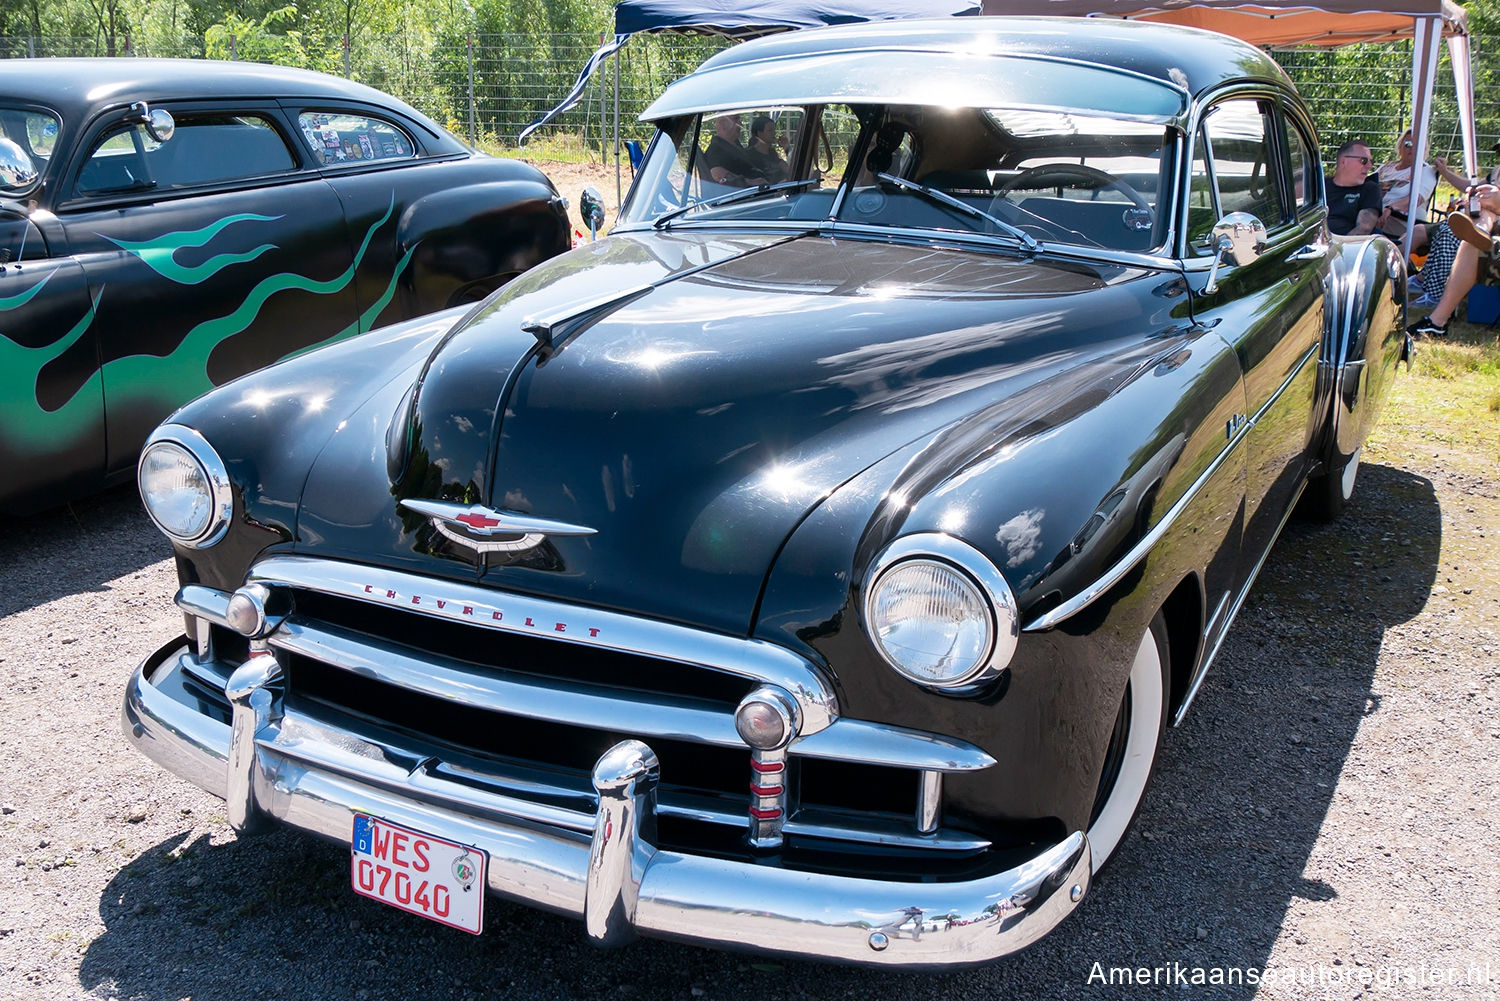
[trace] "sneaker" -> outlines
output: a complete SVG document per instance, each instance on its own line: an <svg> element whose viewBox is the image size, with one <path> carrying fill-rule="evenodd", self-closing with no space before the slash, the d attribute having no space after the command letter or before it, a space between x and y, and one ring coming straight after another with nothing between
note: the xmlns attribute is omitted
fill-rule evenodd
<svg viewBox="0 0 1500 1001"><path fill-rule="evenodd" d="M1460 212L1456 212L1449 215L1448 224L1454 235L1464 242L1470 244L1486 255L1490 253L1493 241L1490 233L1478 225L1472 218Z"/></svg>
<svg viewBox="0 0 1500 1001"><path fill-rule="evenodd" d="M1425 287L1423 281L1423 275L1419 273L1410 276L1407 283L1408 297L1425 297Z"/></svg>
<svg viewBox="0 0 1500 1001"><path fill-rule="evenodd" d="M1419 288L1414 290L1421 293L1417 298L1409 302L1409 308L1414 309L1432 309L1436 308L1440 301L1440 297L1432 295L1431 293L1423 292Z"/></svg>
<svg viewBox="0 0 1500 1001"><path fill-rule="evenodd" d="M1446 338L1448 334L1448 324L1435 324L1429 317L1407 326L1407 332L1414 338Z"/></svg>

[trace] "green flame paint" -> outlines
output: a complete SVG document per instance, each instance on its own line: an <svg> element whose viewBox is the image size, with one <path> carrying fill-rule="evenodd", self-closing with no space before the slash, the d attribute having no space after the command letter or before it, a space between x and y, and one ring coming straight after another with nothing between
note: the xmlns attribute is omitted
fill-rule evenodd
<svg viewBox="0 0 1500 1001"><path fill-rule="evenodd" d="M250 221L273 222L283 217L245 213L229 216L199 230L173 232L148 241L127 241L104 236L111 242L137 257L159 275L179 284L198 284L212 277L231 265L252 261L267 251L277 248L275 244L266 243L246 252L217 255L195 267L185 267L176 262L175 255L179 250L203 247L228 226L239 222Z"/></svg>
<svg viewBox="0 0 1500 1001"><path fill-rule="evenodd" d="M351 284L379 228L391 219L396 204L393 191L390 206L366 231L350 268L333 279L320 281L292 273L278 273L259 282L238 308L226 316L200 323L167 356L131 355L109 361L97 371L59 408L47 412L37 402L37 382L42 367L72 346L93 322L104 287L96 292L86 312L62 339L40 348L27 348L0 336L0 399L6 406L7 419L0 429L0 439L14 455L41 456L102 427L101 387L107 387L111 406L129 406L135 402L166 409L214 388L207 371L207 359L218 342L249 329L267 301L278 292L299 290L321 295L338 294ZM243 214L226 218L201 230L173 233L149 242L111 241L138 257L160 275L179 284L197 284L226 267L252 259L274 247L270 243L241 254L220 254L194 269L178 265L173 256L180 249L203 246L226 227L240 221L271 221L280 217ZM289 356L366 331L394 297L397 284L414 254L414 247L404 253L383 293L350 325L314 345L291 352ZM16 308L33 299L50 276L24 292L0 300L0 311Z"/></svg>

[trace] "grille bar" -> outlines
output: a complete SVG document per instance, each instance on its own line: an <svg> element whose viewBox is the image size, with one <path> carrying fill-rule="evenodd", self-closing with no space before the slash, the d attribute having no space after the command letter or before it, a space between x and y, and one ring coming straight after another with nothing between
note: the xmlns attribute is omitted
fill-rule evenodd
<svg viewBox="0 0 1500 1001"><path fill-rule="evenodd" d="M307 657L386 684L489 711L606 730L625 728L636 734L749 750L735 730L732 713L709 702L684 698L676 699L503 672L499 669L471 667L429 652L416 656L395 645L348 632L337 627L303 621L293 615L267 640L273 649ZM837 718L822 731L797 739L789 749L791 754L803 757L938 772L958 772L982 769L994 763L993 757L971 745L946 737L849 718Z"/></svg>

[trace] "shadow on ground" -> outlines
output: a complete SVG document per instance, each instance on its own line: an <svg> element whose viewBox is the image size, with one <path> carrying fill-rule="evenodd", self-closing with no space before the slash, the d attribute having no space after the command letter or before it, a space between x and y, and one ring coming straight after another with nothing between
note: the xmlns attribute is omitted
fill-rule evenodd
<svg viewBox="0 0 1500 1001"><path fill-rule="evenodd" d="M490 899L484 936L477 939L388 909L349 891L346 849L285 831L215 846L205 839L164 842L131 862L108 886L99 907L107 931L88 947L80 972L82 988L147 999L497 998L827 998L905 996L925 999L1119 997L1097 981L1115 967L1261 968L1289 912L1300 899L1329 900L1337 890L1302 876L1363 718L1377 708L1372 686L1383 634L1420 611L1435 580L1442 520L1431 482L1395 468L1362 466L1356 504L1333 526L1293 520L1273 553L1184 725L1168 734L1157 776L1135 833L1077 914L1027 953L988 967L938 975L885 973L739 956L647 940L611 953L587 946L580 923ZM1128 988L1130 996L1181 992L1167 981L1152 989ZM1250 997L1247 985L1214 996Z"/></svg>
<svg viewBox="0 0 1500 1001"><path fill-rule="evenodd" d="M126 485L35 515L0 520L0 618L73 594L102 590L105 583L172 556L170 545L149 521L133 485Z"/></svg>

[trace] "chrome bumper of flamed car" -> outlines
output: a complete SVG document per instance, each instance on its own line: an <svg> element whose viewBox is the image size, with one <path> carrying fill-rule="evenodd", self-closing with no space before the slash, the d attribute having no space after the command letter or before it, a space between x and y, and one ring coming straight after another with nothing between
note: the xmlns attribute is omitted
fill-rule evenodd
<svg viewBox="0 0 1500 1001"><path fill-rule="evenodd" d="M641 740L624 740L599 758L592 773L599 804L594 816L528 802L463 785L370 753L362 736L288 713L270 722L261 711L270 695L257 683L255 659L234 674L227 692L236 707L234 727L206 714L176 683L193 659L183 640L150 657L136 670L126 693L122 721L127 738L149 758L226 801L232 826L247 834L275 820L347 845L352 839L352 814L365 813L483 849L489 855L488 886L495 894L582 919L590 937L603 945L623 944L638 934L708 945L830 961L904 968L941 968L981 963L1018 951L1045 935L1071 913L1089 888L1091 853L1081 831L1013 869L965 882L923 883L861 878L776 868L655 848L656 755Z"/></svg>

